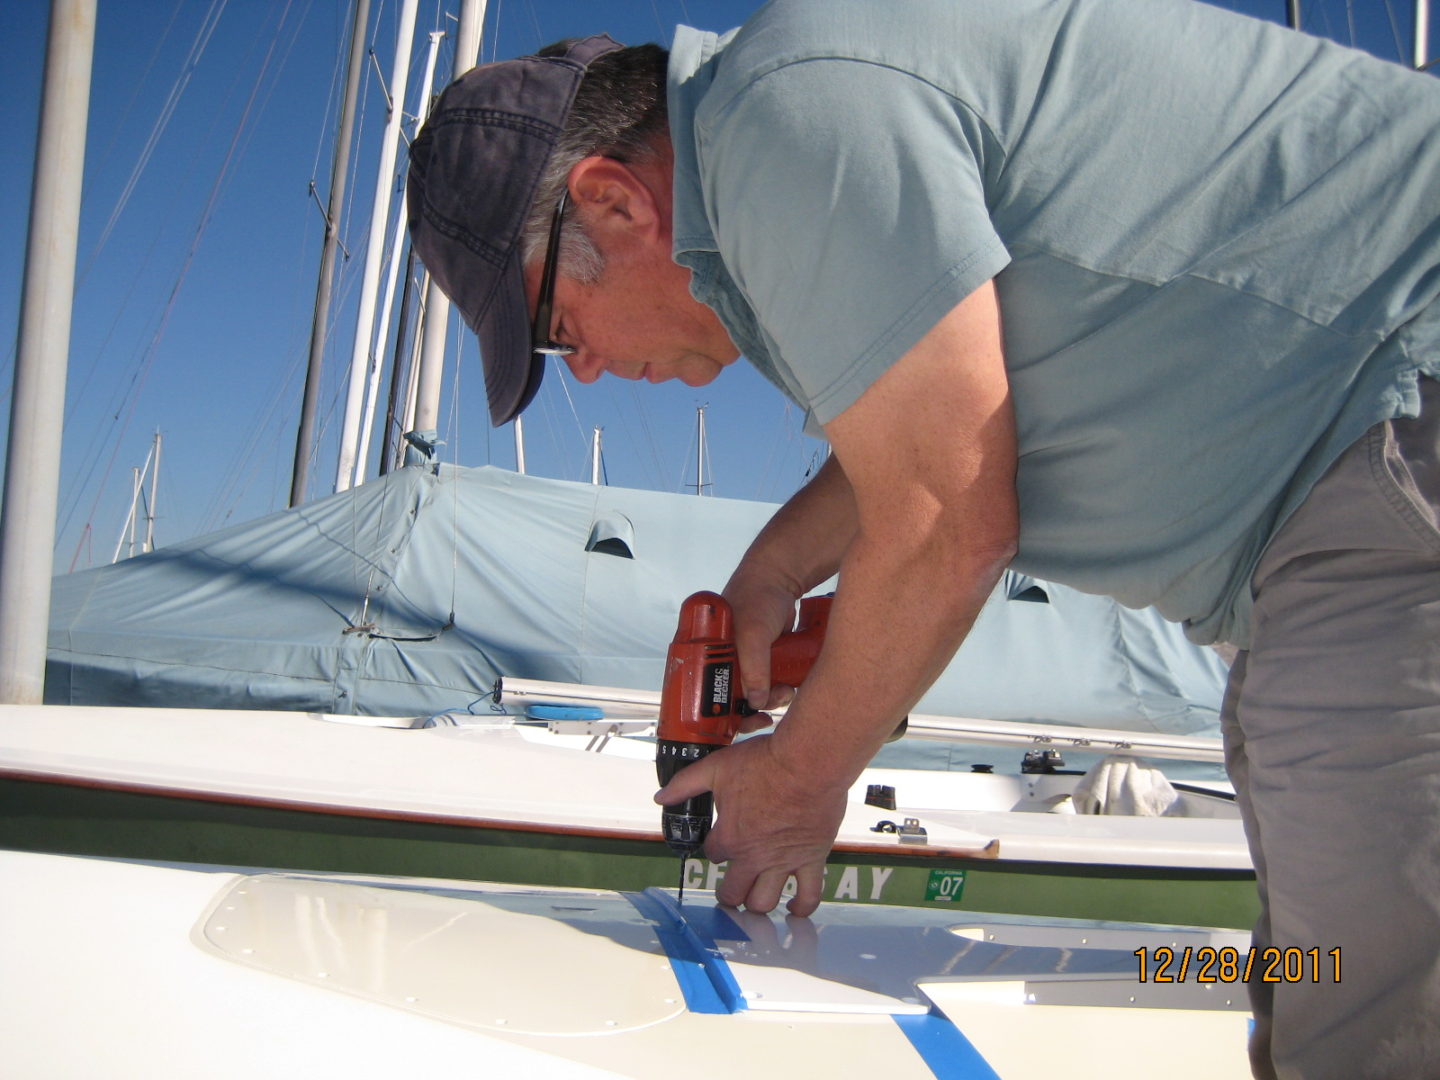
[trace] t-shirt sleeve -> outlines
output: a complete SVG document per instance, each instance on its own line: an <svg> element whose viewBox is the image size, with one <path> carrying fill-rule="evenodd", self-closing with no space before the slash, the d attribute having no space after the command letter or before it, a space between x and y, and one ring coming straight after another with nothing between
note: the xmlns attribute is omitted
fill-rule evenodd
<svg viewBox="0 0 1440 1080"><path fill-rule="evenodd" d="M985 196L987 171L1002 168L1001 153L980 119L952 96L905 72L868 62L827 59L788 64L757 78L728 100L703 109L696 126L707 212L726 268L748 300L791 383L803 389L814 416L824 425L839 415L958 302L999 272L1010 259L990 220Z"/></svg>

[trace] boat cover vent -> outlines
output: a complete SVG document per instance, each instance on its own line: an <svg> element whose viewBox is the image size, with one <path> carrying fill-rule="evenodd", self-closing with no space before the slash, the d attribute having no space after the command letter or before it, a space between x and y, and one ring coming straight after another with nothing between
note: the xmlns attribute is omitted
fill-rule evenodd
<svg viewBox="0 0 1440 1080"><path fill-rule="evenodd" d="M586 551L633 559L634 555L634 528L632 522L624 514L610 513L596 519L594 523L585 547Z"/></svg>

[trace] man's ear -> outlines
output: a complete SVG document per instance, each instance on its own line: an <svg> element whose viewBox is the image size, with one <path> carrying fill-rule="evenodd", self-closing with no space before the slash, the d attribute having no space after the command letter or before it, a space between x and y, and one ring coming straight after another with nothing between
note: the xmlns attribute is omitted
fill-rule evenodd
<svg viewBox="0 0 1440 1080"><path fill-rule="evenodd" d="M645 180L626 163L608 157L592 156L583 159L572 168L569 179L570 196L588 229L604 232L631 232L647 234L658 228L660 214L656 198Z"/></svg>

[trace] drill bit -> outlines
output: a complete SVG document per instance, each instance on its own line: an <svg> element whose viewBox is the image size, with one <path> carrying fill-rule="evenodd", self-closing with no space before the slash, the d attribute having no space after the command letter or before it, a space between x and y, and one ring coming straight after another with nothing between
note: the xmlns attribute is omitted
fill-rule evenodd
<svg viewBox="0 0 1440 1080"><path fill-rule="evenodd" d="M686 857L682 854L679 861L680 869L677 891L677 906L683 904L683 898L685 874L686 862Z"/></svg>

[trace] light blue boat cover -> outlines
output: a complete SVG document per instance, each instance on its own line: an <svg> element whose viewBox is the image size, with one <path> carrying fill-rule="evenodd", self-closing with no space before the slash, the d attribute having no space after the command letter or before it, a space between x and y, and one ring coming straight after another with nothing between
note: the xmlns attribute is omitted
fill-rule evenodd
<svg viewBox="0 0 1440 1080"><path fill-rule="evenodd" d="M681 600L695 590L720 588L775 505L548 480L495 469L413 465L349 491L109 566L57 577L53 587L46 697L48 703L309 710L376 715L420 715L467 707L505 676L656 689ZM1034 719L1178 734L1214 733L1226 668L1213 651L1194 646L1160 617L1047 583L1007 574L955 660L917 711L1004 720Z"/></svg>

